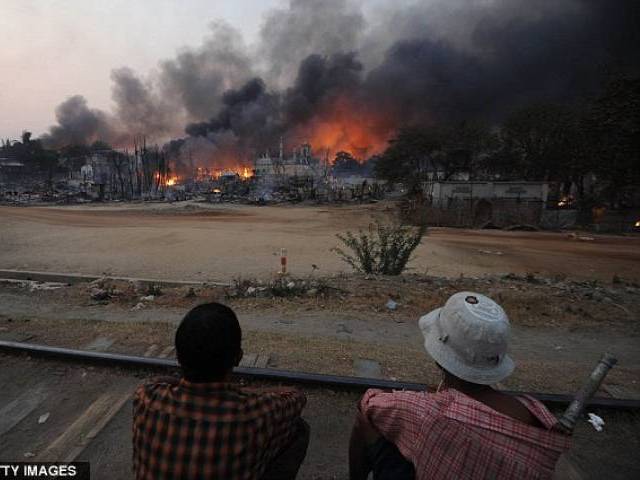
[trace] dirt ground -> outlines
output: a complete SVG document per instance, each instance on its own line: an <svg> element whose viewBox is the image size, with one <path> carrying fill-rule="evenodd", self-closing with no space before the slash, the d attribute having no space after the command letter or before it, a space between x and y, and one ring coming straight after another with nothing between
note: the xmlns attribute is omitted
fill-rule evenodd
<svg viewBox="0 0 640 480"><path fill-rule="evenodd" d="M280 248L287 248L289 270L299 276L310 274L333 275L350 269L329 249L339 244L335 234L368 226L373 217L394 212L394 204L386 202L370 205L324 206L272 206L264 207L228 204L214 205L203 203L184 202L177 204L116 204L100 206L42 207L0 207L0 268L50 271L188 280L229 281L238 277L267 277L280 269ZM410 265L414 272L450 277L506 273L532 273L548 277L561 276L609 281L615 276L636 281L640 279L640 236L592 236L593 240L570 239L567 233L515 232L432 228L418 248L414 259Z"/></svg>
<svg viewBox="0 0 640 480"><path fill-rule="evenodd" d="M607 285L598 283L513 276L455 279L409 275L396 278L351 275L309 280L290 278L291 283L319 287L274 295L269 289L245 295L255 287L239 286L163 287L150 299L149 287L131 282L105 279L48 290L33 289L30 283L0 283L0 336L50 345L84 348L97 338L111 339L110 351L142 355L153 345L160 351L172 345L176 326L188 308L206 301L222 301L232 306L238 313L244 333L244 350L250 354L268 356L268 367L290 370L343 375L361 375L355 365L362 359L378 362L381 377L434 384L439 381L439 372L425 354L416 324L419 316L442 304L454 292L463 290L478 291L497 299L509 314L512 324L511 352L518 365L516 372L503 386L515 390L575 393L603 351L612 351L620 362L607 379L608 384L624 390L624 396L640 396L640 328L637 317L640 289L626 284ZM108 297L97 301L91 296L95 291L110 292ZM386 305L390 298L397 303L392 311Z"/></svg>

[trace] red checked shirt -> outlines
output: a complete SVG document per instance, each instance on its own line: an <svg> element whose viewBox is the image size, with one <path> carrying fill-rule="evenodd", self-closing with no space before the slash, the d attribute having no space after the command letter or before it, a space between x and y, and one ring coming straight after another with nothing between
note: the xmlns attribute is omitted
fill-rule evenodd
<svg viewBox="0 0 640 480"><path fill-rule="evenodd" d="M249 393L232 384L218 383L196 384L183 379L176 385L161 383L142 385L135 393L133 405L133 463L136 480L201 479L217 479L232 480L260 478L271 460L292 440L292 424L299 416L306 402L304 394L297 392L269 393Z"/></svg>
<svg viewBox="0 0 640 480"><path fill-rule="evenodd" d="M569 437L549 430L558 421L540 402L529 396L516 397L541 423L545 428L531 426L500 413L481 403L453 389L448 389L438 393L416 392L399 392L387 393L377 390L367 390L360 404L360 410L385 438L396 445L404 457L413 463L416 471L416 479L543 479L550 478L560 455L571 447Z"/></svg>

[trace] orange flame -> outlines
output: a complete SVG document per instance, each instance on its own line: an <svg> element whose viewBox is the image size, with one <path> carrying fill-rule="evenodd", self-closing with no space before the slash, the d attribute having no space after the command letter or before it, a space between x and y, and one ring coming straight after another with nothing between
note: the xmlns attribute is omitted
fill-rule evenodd
<svg viewBox="0 0 640 480"><path fill-rule="evenodd" d="M317 155L328 154L329 160L333 162L336 153L343 151L350 153L353 157L360 161L364 161L373 155L379 154L383 152L393 131L393 126L390 119L377 112L371 111L365 111L360 107L356 107L352 102L345 98L337 98L326 108L306 124L297 130L297 136L306 138Z"/></svg>
<svg viewBox="0 0 640 480"><path fill-rule="evenodd" d="M245 166L235 166L235 167L218 170L214 170L212 173L212 177L218 181L223 175L236 175L242 179L245 180L252 178L253 174L250 168Z"/></svg>
<svg viewBox="0 0 640 480"><path fill-rule="evenodd" d="M167 186L174 186L178 184L180 180L180 178L179 177L175 175L171 176L165 176L160 172L156 172L154 176L156 180L158 180L160 185Z"/></svg>

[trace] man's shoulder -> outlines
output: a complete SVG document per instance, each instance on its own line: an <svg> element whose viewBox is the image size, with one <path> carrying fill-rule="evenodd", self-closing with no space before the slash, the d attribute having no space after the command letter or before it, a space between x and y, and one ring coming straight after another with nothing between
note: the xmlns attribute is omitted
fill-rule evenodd
<svg viewBox="0 0 640 480"><path fill-rule="evenodd" d="M148 400L155 397L160 394L167 392L176 385L162 380L158 381L153 380L139 384L134 393L134 401L138 402Z"/></svg>

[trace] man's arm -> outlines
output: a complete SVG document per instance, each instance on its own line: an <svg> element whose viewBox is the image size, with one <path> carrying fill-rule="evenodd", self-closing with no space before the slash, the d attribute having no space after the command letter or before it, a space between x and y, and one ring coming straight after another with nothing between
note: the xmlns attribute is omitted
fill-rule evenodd
<svg viewBox="0 0 640 480"><path fill-rule="evenodd" d="M386 392L379 390L368 390L359 403L358 416L362 417L356 423L356 435L353 439L353 447L354 475L358 475L362 466L363 454L359 449L375 443L378 438L382 437L395 445L406 460L412 461L416 440L419 435L422 422L422 416L425 412L423 394L416 392L406 392L402 391ZM361 476L356 476L352 478L366 478Z"/></svg>
<svg viewBox="0 0 640 480"><path fill-rule="evenodd" d="M269 446L271 451L271 455L276 455L293 440L296 430L295 425L300 417L307 400L304 393L296 389L287 388L260 394L265 400L265 407L269 412L267 416L267 429L269 440Z"/></svg>
<svg viewBox="0 0 640 480"><path fill-rule="evenodd" d="M367 448L375 443L381 436L379 432L374 428L363 414L358 410L351 435L349 447L349 476L350 480L366 480L371 469L367 456Z"/></svg>

